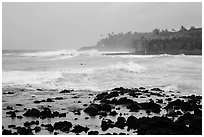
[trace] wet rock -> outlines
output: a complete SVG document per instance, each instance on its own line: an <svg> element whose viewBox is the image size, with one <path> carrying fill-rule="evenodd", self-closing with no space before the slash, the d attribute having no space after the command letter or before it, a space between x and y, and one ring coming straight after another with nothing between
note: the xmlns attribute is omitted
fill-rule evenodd
<svg viewBox="0 0 204 137"><path fill-rule="evenodd" d="M54 132L54 135L58 135L60 133L58 132Z"/></svg>
<svg viewBox="0 0 204 137"><path fill-rule="evenodd" d="M103 103L99 106L102 106L100 107L102 111L106 111L110 112L111 110L111 106L109 104Z"/></svg>
<svg viewBox="0 0 204 137"><path fill-rule="evenodd" d="M22 106L22 104L16 104L16 106Z"/></svg>
<svg viewBox="0 0 204 137"><path fill-rule="evenodd" d="M103 131L105 131L109 128L113 128L114 126L114 122L109 119L103 119L101 123L102 132Z"/></svg>
<svg viewBox="0 0 204 137"><path fill-rule="evenodd" d="M63 100L63 97L56 97L55 100Z"/></svg>
<svg viewBox="0 0 204 137"><path fill-rule="evenodd" d="M71 127L72 127L72 123L68 121L58 121L60 122L55 122L54 124L54 128L55 130L59 130L65 132L69 132Z"/></svg>
<svg viewBox="0 0 204 137"><path fill-rule="evenodd" d="M176 111L177 115L181 115L184 114L180 111Z"/></svg>
<svg viewBox="0 0 204 137"><path fill-rule="evenodd" d="M119 99L118 98L117 104L130 104L134 103L134 101L130 99L127 99L127 97L123 97Z"/></svg>
<svg viewBox="0 0 204 137"><path fill-rule="evenodd" d="M119 96L119 92L115 91L110 92L107 96L104 97L109 98L118 97Z"/></svg>
<svg viewBox="0 0 204 137"><path fill-rule="evenodd" d="M76 125L72 128L74 129L70 131L73 132L77 134L78 134L84 131L86 134L88 132L89 128L88 127L84 127L80 125Z"/></svg>
<svg viewBox="0 0 204 137"><path fill-rule="evenodd" d="M41 127L37 126L34 128L35 133L36 132L37 133L41 131Z"/></svg>
<svg viewBox="0 0 204 137"><path fill-rule="evenodd" d="M115 125L117 127L121 129L123 129L126 125L126 119L123 117L118 117L116 122Z"/></svg>
<svg viewBox="0 0 204 137"><path fill-rule="evenodd" d="M71 98L75 98L75 99L80 97L78 96L74 96Z"/></svg>
<svg viewBox="0 0 204 137"><path fill-rule="evenodd" d="M127 119L127 123L126 121L128 128L128 130L132 129L136 129L138 125L137 118L131 115L131 117L130 115Z"/></svg>
<svg viewBox="0 0 204 137"><path fill-rule="evenodd" d="M151 102L146 103L148 102L143 103L139 103L139 105L143 108L141 109L150 110L155 113L160 113L161 109L161 106L158 104L154 103L154 101L149 101Z"/></svg>
<svg viewBox="0 0 204 137"><path fill-rule="evenodd" d="M169 101L172 101L172 98L168 98L165 100Z"/></svg>
<svg viewBox="0 0 204 137"><path fill-rule="evenodd" d="M17 119L22 119L24 117L22 116L17 116L16 115Z"/></svg>
<svg viewBox="0 0 204 137"><path fill-rule="evenodd" d="M8 105L6 109L11 110L13 110L13 107L9 106Z"/></svg>
<svg viewBox="0 0 204 137"><path fill-rule="evenodd" d="M2 134L3 135L12 135L12 131L11 130L3 129Z"/></svg>
<svg viewBox="0 0 204 137"><path fill-rule="evenodd" d="M196 107L195 109L194 107L194 114L197 115L202 115L202 110Z"/></svg>
<svg viewBox="0 0 204 137"><path fill-rule="evenodd" d="M32 129L18 126L17 128L16 126L17 133L21 135L33 135Z"/></svg>
<svg viewBox="0 0 204 137"><path fill-rule="evenodd" d="M41 114L39 110L34 108L30 109L28 109L23 115L23 116L32 117L40 117Z"/></svg>
<svg viewBox="0 0 204 137"><path fill-rule="evenodd" d="M5 113L11 117L11 118L15 118L16 117L16 113L15 112L17 111L9 111Z"/></svg>
<svg viewBox="0 0 204 137"><path fill-rule="evenodd" d="M189 128L191 129L192 133L192 134L201 135L202 135L202 115L201 117L195 116L194 116L192 120L191 120L189 124Z"/></svg>
<svg viewBox="0 0 204 137"><path fill-rule="evenodd" d="M136 102L134 102L130 104L125 108L130 109L131 112L138 112L142 107Z"/></svg>
<svg viewBox="0 0 204 137"><path fill-rule="evenodd" d="M151 91L163 91L159 88L152 88Z"/></svg>
<svg viewBox="0 0 204 137"><path fill-rule="evenodd" d="M53 115L54 117L58 117L60 115L59 112L55 111L54 110Z"/></svg>
<svg viewBox="0 0 204 137"><path fill-rule="evenodd" d="M151 92L150 93L151 97L152 95L160 97L163 97L163 95L159 93Z"/></svg>
<svg viewBox="0 0 204 137"><path fill-rule="evenodd" d="M75 90L70 89L72 90L68 90L64 89L65 90L60 91L60 93L70 93Z"/></svg>
<svg viewBox="0 0 204 137"><path fill-rule="evenodd" d="M16 94L14 92L10 92L10 91L6 93L5 92L2 94Z"/></svg>
<svg viewBox="0 0 204 137"><path fill-rule="evenodd" d="M43 108L43 111L40 112L40 118L44 119L47 118L53 118L54 117L50 109L48 108Z"/></svg>
<svg viewBox="0 0 204 137"><path fill-rule="evenodd" d="M49 98L47 98L46 102L54 102L53 99Z"/></svg>
<svg viewBox="0 0 204 137"><path fill-rule="evenodd" d="M120 135L126 135L126 134L121 132L121 133L118 134Z"/></svg>
<svg viewBox="0 0 204 137"><path fill-rule="evenodd" d="M171 111L167 111L169 112L165 115L167 116L172 117L177 117L177 113L173 110Z"/></svg>
<svg viewBox="0 0 204 137"><path fill-rule="evenodd" d="M140 90L145 90L145 88L143 87L139 87Z"/></svg>
<svg viewBox="0 0 204 137"><path fill-rule="evenodd" d="M116 111L112 111L108 114L111 116L116 116L118 113Z"/></svg>
<svg viewBox="0 0 204 137"><path fill-rule="evenodd" d="M83 106L88 106L88 104L83 104Z"/></svg>
<svg viewBox="0 0 204 137"><path fill-rule="evenodd" d="M88 117L83 118L86 119L86 120L90 118Z"/></svg>
<svg viewBox="0 0 204 137"><path fill-rule="evenodd" d="M139 118L137 122L138 122L137 129L138 129L137 131L138 135L142 135L146 134L147 136L147 134L151 135L158 134L170 134L169 131L172 127L173 123L171 120L166 117L155 117L157 116L150 118L149 117L145 117Z"/></svg>
<svg viewBox="0 0 204 137"><path fill-rule="evenodd" d="M151 114L151 110L147 109L146 112L149 116Z"/></svg>
<svg viewBox="0 0 204 137"><path fill-rule="evenodd" d="M98 94L95 98L94 100L101 100L105 98L106 95L107 97L108 93L109 92L105 92Z"/></svg>
<svg viewBox="0 0 204 137"><path fill-rule="evenodd" d="M90 115L91 116L96 116L98 113L100 109L100 105L95 104L91 104L91 105L84 109L84 112Z"/></svg>
<svg viewBox="0 0 204 137"><path fill-rule="evenodd" d="M163 100L161 99L157 99L157 103L163 103Z"/></svg>
<svg viewBox="0 0 204 137"><path fill-rule="evenodd" d="M42 102L37 100L33 102L36 104L38 104Z"/></svg>
<svg viewBox="0 0 204 137"><path fill-rule="evenodd" d="M60 115L59 113L59 118L64 117L66 117L66 113L61 113Z"/></svg>
<svg viewBox="0 0 204 137"><path fill-rule="evenodd" d="M39 125L39 121L38 120L36 121L29 121L31 122L27 121L23 124L25 125L23 126L28 127L32 125Z"/></svg>
<svg viewBox="0 0 204 137"><path fill-rule="evenodd" d="M15 128L17 126L15 125L11 125L13 124L9 125L8 124L8 128Z"/></svg>
<svg viewBox="0 0 204 137"><path fill-rule="evenodd" d="M46 130L50 131L48 132L53 132L54 131L54 127L50 124L48 124L46 128Z"/></svg>
<svg viewBox="0 0 204 137"><path fill-rule="evenodd" d="M97 131L90 131L89 130L88 135L98 135L100 133Z"/></svg>

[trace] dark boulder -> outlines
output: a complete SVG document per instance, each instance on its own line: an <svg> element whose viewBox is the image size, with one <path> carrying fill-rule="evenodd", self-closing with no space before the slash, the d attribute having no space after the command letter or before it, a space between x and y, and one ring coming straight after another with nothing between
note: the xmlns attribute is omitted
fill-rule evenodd
<svg viewBox="0 0 204 137"><path fill-rule="evenodd" d="M41 127L40 126L36 126L34 129L35 132L37 133L41 131Z"/></svg>
<svg viewBox="0 0 204 137"><path fill-rule="evenodd" d="M11 118L15 118L16 116L16 111L9 111L5 113L11 117Z"/></svg>
<svg viewBox="0 0 204 137"><path fill-rule="evenodd" d="M16 115L17 119L22 119L24 117L22 116L17 116Z"/></svg>
<svg viewBox="0 0 204 137"><path fill-rule="evenodd" d="M50 109L48 108L44 108L43 111L40 112L40 115L42 119L49 118L53 118L54 117Z"/></svg>
<svg viewBox="0 0 204 137"><path fill-rule="evenodd" d="M84 131L86 134L88 132L89 128L88 127L84 127L80 125L76 125L72 128L74 129L70 131L73 132L77 134L78 134Z"/></svg>
<svg viewBox="0 0 204 137"><path fill-rule="evenodd" d="M97 131L90 131L89 130L88 135L98 135L100 133Z"/></svg>
<svg viewBox="0 0 204 137"><path fill-rule="evenodd" d="M136 102L130 104L125 108L130 109L131 112L138 112L141 108L141 106Z"/></svg>
<svg viewBox="0 0 204 137"><path fill-rule="evenodd" d="M65 132L69 132L70 128L72 127L72 123L68 121L58 121L60 122L55 122L54 124L54 128L55 130L59 130Z"/></svg>
<svg viewBox="0 0 204 137"><path fill-rule="evenodd" d="M101 100L105 98L106 95L107 97L108 93L109 92L102 92L104 93L97 94L97 95L94 100Z"/></svg>
<svg viewBox="0 0 204 137"><path fill-rule="evenodd" d="M34 108L30 109L28 109L23 115L23 116L32 117L40 117L41 114L39 110Z"/></svg>
<svg viewBox="0 0 204 137"><path fill-rule="evenodd" d="M138 122L137 118L131 115L131 117L130 115L127 119L127 123L126 121L128 128L128 130L132 129L136 129L138 127L138 123L137 120Z"/></svg>
<svg viewBox="0 0 204 137"><path fill-rule="evenodd" d="M56 97L55 100L63 100L63 97Z"/></svg>
<svg viewBox="0 0 204 137"><path fill-rule="evenodd" d="M163 91L159 88L152 88L151 91Z"/></svg>
<svg viewBox="0 0 204 137"><path fill-rule="evenodd" d="M65 117L66 117L66 113L62 113L58 115L60 117L58 118Z"/></svg>
<svg viewBox="0 0 204 137"><path fill-rule="evenodd" d="M2 134L3 135L12 135L12 131L11 130L3 129Z"/></svg>
<svg viewBox="0 0 204 137"><path fill-rule="evenodd" d="M158 104L154 103L154 101L149 101L151 102L146 103L148 102L143 103L139 103L139 104L142 108L142 109L146 110L150 110L155 113L160 113L161 109L161 106Z"/></svg>
<svg viewBox="0 0 204 137"><path fill-rule="evenodd" d="M117 104L122 104L120 105L125 104L130 104L134 103L134 101L130 99L127 99L127 97L123 97L119 99L118 98Z"/></svg>
<svg viewBox="0 0 204 137"><path fill-rule="evenodd" d="M46 130L50 131L48 132L53 132L54 131L54 127L50 124L49 123L46 127Z"/></svg>
<svg viewBox="0 0 204 137"><path fill-rule="evenodd" d="M27 128L18 126L19 127L14 128L16 129L18 134L23 135L33 135L32 129L31 128Z"/></svg>
<svg viewBox="0 0 204 137"><path fill-rule="evenodd" d="M47 98L46 102L54 102L53 99L49 98Z"/></svg>
<svg viewBox="0 0 204 137"><path fill-rule="evenodd" d="M111 116L116 116L118 113L116 111L112 111L108 114Z"/></svg>
<svg viewBox="0 0 204 137"><path fill-rule="evenodd" d="M70 93L75 90L70 89L72 90L68 90L64 89L65 90L60 91L60 93Z"/></svg>
<svg viewBox="0 0 204 137"><path fill-rule="evenodd" d="M114 126L114 122L109 119L103 119L101 123L102 132L103 131L105 131L109 128L113 128Z"/></svg>
<svg viewBox="0 0 204 137"><path fill-rule="evenodd" d="M93 104L89 105L86 109L85 107L84 112L90 115L91 116L95 116L99 113L100 107L101 106L96 104Z"/></svg>
<svg viewBox="0 0 204 137"><path fill-rule="evenodd" d="M110 112L111 110L111 106L109 104L103 103L99 105L102 107L100 107L102 111L106 111Z"/></svg>
<svg viewBox="0 0 204 137"><path fill-rule="evenodd" d="M121 129L125 129L124 128L126 125L126 119L123 117L118 117L116 122L115 125L117 127Z"/></svg>
<svg viewBox="0 0 204 137"><path fill-rule="evenodd" d="M11 125L13 124L9 125L8 124L8 128L15 128L17 126L15 125Z"/></svg>

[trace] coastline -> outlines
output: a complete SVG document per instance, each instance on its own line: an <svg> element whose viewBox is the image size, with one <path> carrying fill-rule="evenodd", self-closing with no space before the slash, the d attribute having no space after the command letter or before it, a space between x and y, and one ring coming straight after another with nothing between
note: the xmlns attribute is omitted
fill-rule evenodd
<svg viewBox="0 0 204 137"><path fill-rule="evenodd" d="M202 134L202 106L201 102L202 98L201 96L193 95L185 96L181 95L179 91L165 91L157 87L149 89L142 87L132 89L118 88L101 92L97 92L85 90L65 90L31 89L13 88L11 87L3 90L3 100L2 104L3 108L2 122L3 126L2 134L37 134L35 135L44 134L48 135L55 134L104 134L119 134L123 135L128 134L167 134ZM187 123L183 121L188 121Z"/></svg>

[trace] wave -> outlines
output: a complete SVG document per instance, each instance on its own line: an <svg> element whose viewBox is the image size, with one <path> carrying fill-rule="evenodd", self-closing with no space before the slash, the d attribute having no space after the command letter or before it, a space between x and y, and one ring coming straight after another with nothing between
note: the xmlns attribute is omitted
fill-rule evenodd
<svg viewBox="0 0 204 137"><path fill-rule="evenodd" d="M25 52L27 51L18 52L20 51L16 52L17 51L11 52L12 51L8 52L4 52L3 55L7 55L7 56L11 55L23 57L52 57L61 56L65 56L69 57L68 56L72 57L80 55L88 55L93 56L102 55L111 54L124 53L128 53L127 51L123 51L117 52L118 51L112 52L104 51L100 51L93 49L94 50L80 51L74 50L70 50L62 49L64 50L48 51L31 51Z"/></svg>
<svg viewBox="0 0 204 137"><path fill-rule="evenodd" d="M138 73L146 71L146 68L143 66L135 63L131 61L130 61L126 63L122 62L119 62L114 65L109 66L104 69L120 70L129 72L133 72Z"/></svg>
<svg viewBox="0 0 204 137"><path fill-rule="evenodd" d="M49 84L53 85L68 81L72 83L78 84L82 84L83 83L83 79L89 78L92 80L105 79L106 76L107 78L107 74L113 75L115 76L119 74L120 72L133 73L141 73L147 70L146 69L146 68L140 65L130 61L131 62L119 62L114 65L110 65L103 67L83 68L63 68L51 71L6 71L2 72L2 83L5 84L24 85L28 84L35 85L44 85Z"/></svg>

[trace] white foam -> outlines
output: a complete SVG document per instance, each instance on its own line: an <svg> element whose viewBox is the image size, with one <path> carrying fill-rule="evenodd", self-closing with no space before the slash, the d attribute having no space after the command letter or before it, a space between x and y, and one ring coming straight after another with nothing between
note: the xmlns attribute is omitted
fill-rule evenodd
<svg viewBox="0 0 204 137"><path fill-rule="evenodd" d="M114 65L112 65L105 68L108 69L115 69L122 70L130 72L134 72L138 73L146 71L146 68L145 67L131 61L125 63L123 62L119 62Z"/></svg>
<svg viewBox="0 0 204 137"><path fill-rule="evenodd" d="M2 72L2 83L9 84L7 83L14 84L20 84L18 85L27 84L40 84L44 82L49 82L50 80L50 82L62 77L61 72L57 71L35 71L37 72L29 71L5 71L7 72Z"/></svg>

